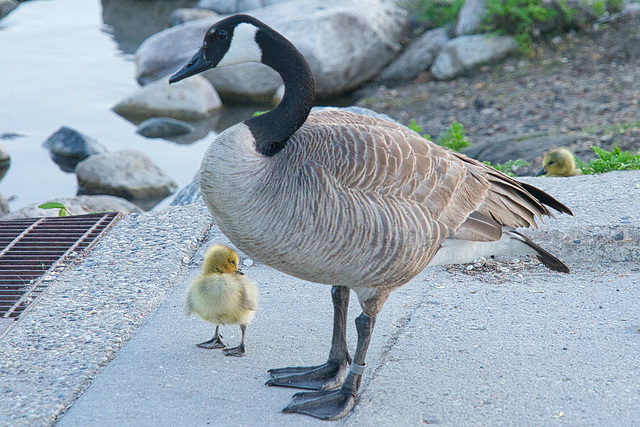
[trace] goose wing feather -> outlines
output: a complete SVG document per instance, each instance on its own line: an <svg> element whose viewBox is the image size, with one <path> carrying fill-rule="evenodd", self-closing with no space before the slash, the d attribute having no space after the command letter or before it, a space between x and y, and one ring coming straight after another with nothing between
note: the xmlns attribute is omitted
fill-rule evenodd
<svg viewBox="0 0 640 427"><path fill-rule="evenodd" d="M460 237L471 228L475 231L464 237L469 239L496 240L501 237L496 233L500 226L519 227L537 227L535 218L553 214L518 182L488 166L462 155L445 149L392 122L337 110L325 110L311 115L300 131L300 139L315 139L322 143L313 145L314 160L323 164L340 185L355 191L360 191L394 199L396 203L420 206L420 210L427 213L427 220L440 222L447 230L447 236L452 236L462 227L456 237Z"/></svg>

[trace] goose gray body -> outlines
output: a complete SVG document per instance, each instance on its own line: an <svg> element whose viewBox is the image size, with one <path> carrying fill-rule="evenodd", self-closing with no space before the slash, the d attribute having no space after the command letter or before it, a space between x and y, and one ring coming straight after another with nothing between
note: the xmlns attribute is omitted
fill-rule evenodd
<svg viewBox="0 0 640 427"><path fill-rule="evenodd" d="M271 369L269 385L319 390L296 394L284 411L302 413L326 420L346 416L355 404L375 319L391 291L407 282L429 265L468 262L484 254L523 253L535 255L547 266L555 271L570 272L561 261L515 230L520 227L535 227L537 218L553 215L547 206L571 215L569 208L535 187L519 182L479 162L437 146L404 127L388 121L332 109L310 113L314 96L313 76L301 53L284 37L253 17L236 14L217 23L206 32L203 44L191 61L169 79L172 83L211 68L247 62L262 62L277 71L284 78L285 92L281 103L271 111L223 131L207 149L200 170L200 185L205 202L221 231L239 248L254 259L286 273L313 282L331 285L334 316L332 342L327 362L317 366ZM346 319L350 289L355 291L363 311L356 319L358 339L353 360L346 344Z"/></svg>
<svg viewBox="0 0 640 427"><path fill-rule="evenodd" d="M291 275L314 282L351 287L360 295L384 294L410 280L434 260L438 264L470 261L480 256L508 252L509 243L488 245L467 255L460 249L478 242L498 242L505 228L535 226L535 218L551 213L514 180L485 165L436 145L399 125L383 120L337 110L328 109L310 114L307 121L292 136L278 156L265 157L257 152L246 124L239 124L220 134L205 153L200 172L201 189L209 210L223 233L242 250L258 261ZM537 253L519 239L513 238L511 252ZM456 247L455 252L461 259L448 255L435 256L450 244ZM473 221L473 214L485 221Z"/></svg>

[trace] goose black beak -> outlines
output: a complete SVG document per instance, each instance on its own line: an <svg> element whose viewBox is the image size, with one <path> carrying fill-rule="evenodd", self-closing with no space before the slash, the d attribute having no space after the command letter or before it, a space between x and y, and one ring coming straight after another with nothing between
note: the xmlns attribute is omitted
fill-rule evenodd
<svg viewBox="0 0 640 427"><path fill-rule="evenodd" d="M192 58L189 62L178 71L170 77L169 84L178 82L188 77L195 75L213 67L215 64L205 58L204 49L201 47Z"/></svg>
<svg viewBox="0 0 640 427"><path fill-rule="evenodd" d="M539 176L547 175L547 172L544 167L535 175L536 177Z"/></svg>

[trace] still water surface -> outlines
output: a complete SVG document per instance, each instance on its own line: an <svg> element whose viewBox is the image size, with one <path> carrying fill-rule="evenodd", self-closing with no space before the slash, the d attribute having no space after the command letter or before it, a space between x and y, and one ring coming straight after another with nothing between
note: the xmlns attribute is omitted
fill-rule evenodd
<svg viewBox="0 0 640 427"><path fill-rule="evenodd" d="M58 197L76 196L77 186L75 175L63 172L50 158L47 150L41 146L47 138L62 126L69 126L96 139L110 150L135 149L147 154L182 187L193 179L212 135L186 145L160 139L147 139L135 133L136 126L111 111L112 106L136 90L134 58L132 52L145 37L164 28L167 14L176 7L192 5L196 0L169 1L99 0L34 0L23 3L0 22L0 134L16 133L24 136L0 140L11 156L12 165L0 184L0 192L9 200L12 212L30 203L38 203ZM217 131L242 119L258 108L248 107L211 121ZM157 206L167 206L170 197Z"/></svg>

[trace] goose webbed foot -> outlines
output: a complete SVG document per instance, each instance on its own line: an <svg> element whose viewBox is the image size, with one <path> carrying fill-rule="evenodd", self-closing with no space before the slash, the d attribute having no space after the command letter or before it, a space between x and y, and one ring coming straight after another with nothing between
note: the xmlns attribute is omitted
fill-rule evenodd
<svg viewBox="0 0 640 427"><path fill-rule="evenodd" d="M291 402L287 407L282 410L286 413L298 413L307 415L324 420L335 420L343 417L348 414L355 405L360 377L350 374L340 389L296 393L293 397Z"/></svg>
<svg viewBox="0 0 640 427"><path fill-rule="evenodd" d="M233 348L224 349L223 352L226 356L230 356L241 357L245 356L247 353L244 345L243 343L238 346Z"/></svg>
<svg viewBox="0 0 640 427"><path fill-rule="evenodd" d="M197 347L209 349L217 349L224 348L227 346L222 342L221 337L222 336L217 336L208 341L203 342L195 345L197 346Z"/></svg>
<svg viewBox="0 0 640 427"><path fill-rule="evenodd" d="M273 379L266 382L266 385L298 388L316 390L329 390L337 388L341 386L346 375L349 358L341 360L329 360L323 364L315 366L303 367L291 367L268 370Z"/></svg>
<svg viewBox="0 0 640 427"><path fill-rule="evenodd" d="M219 334L219 325L216 326L215 334L212 339L195 345L198 347L208 349L218 349L227 347L222 341L223 336Z"/></svg>

